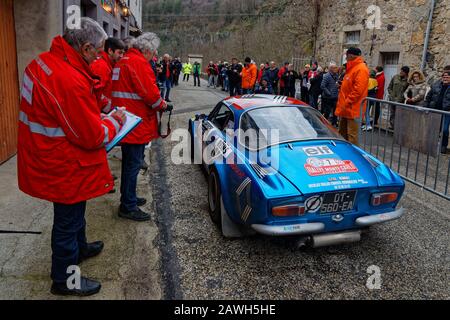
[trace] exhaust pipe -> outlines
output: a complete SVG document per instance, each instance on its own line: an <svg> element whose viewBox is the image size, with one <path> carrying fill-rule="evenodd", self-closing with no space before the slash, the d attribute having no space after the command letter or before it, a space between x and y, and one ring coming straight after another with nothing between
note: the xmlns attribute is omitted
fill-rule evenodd
<svg viewBox="0 0 450 320"><path fill-rule="evenodd" d="M352 231L336 233L325 234L321 235L317 235L311 236L311 246L314 248L324 247L329 246L338 245L357 242L361 240L361 229L356 231Z"/></svg>

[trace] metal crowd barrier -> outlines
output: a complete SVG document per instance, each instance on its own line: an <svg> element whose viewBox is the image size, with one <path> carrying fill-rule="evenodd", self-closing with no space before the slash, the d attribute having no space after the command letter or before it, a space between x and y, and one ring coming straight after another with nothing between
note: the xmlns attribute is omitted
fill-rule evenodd
<svg viewBox="0 0 450 320"><path fill-rule="evenodd" d="M360 127L359 138L360 147L374 156L400 174L404 180L408 181L426 190L444 198L450 200L449 188L450 168L450 154L441 154L441 150L444 128L444 120L450 118L450 112L425 108L416 106L375 99L367 97L361 105L361 114L362 124L366 125L364 106L366 102L370 112L372 130L367 131L364 126Z"/></svg>

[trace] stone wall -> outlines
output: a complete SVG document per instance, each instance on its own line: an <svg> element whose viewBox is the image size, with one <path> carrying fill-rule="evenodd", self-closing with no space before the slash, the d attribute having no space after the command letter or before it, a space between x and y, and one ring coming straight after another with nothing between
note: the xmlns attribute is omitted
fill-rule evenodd
<svg viewBox="0 0 450 320"><path fill-rule="evenodd" d="M18 62L19 79L22 79L22 75L25 67L39 54L49 50L51 42L54 37L63 33L67 16L66 9L71 5L79 5L89 3L86 10L85 14L97 21L104 27L108 35L117 37L124 38L129 34L129 20L120 16L116 17L106 12L101 6L99 0L81 1L83 0L43 0L39 1L21 0L14 0L14 9Z"/></svg>
<svg viewBox="0 0 450 320"><path fill-rule="evenodd" d="M346 32L353 31L360 31L360 43L354 45L361 48L368 64L372 67L383 65L387 52L399 52L399 68L403 65L409 65L413 70L420 67L430 6L430 0L342 0L330 1L324 0L322 4L322 13L318 35L317 52L317 60L323 63L332 60L342 64L344 48L350 46L346 44ZM437 0L433 22L433 28L431 33L428 60L426 71L431 76L435 76L437 71L442 69L446 65L450 64L450 56L448 46L450 42L450 0ZM366 22L370 15L366 10L372 5L377 5L381 10L381 29L375 29L371 30L366 27Z"/></svg>
<svg viewBox="0 0 450 320"><path fill-rule="evenodd" d="M450 0L438 0L434 16L433 25L432 31L430 39L429 56L429 63L434 71L436 68L440 71L443 66L450 65Z"/></svg>
<svg viewBox="0 0 450 320"><path fill-rule="evenodd" d="M14 0L14 11L16 30L16 38L18 61L18 68L19 78L21 82L24 69L36 56L42 52L48 51L50 47L52 39L57 35L62 33L63 27L62 23L64 18L62 18L63 12L62 1L58 0L44 0L40 1L18 0Z"/></svg>

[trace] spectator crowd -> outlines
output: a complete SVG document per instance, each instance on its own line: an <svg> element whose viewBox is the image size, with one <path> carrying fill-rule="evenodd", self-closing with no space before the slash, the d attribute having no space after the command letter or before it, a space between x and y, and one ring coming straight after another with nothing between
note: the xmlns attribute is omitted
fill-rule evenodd
<svg viewBox="0 0 450 320"><path fill-rule="evenodd" d="M412 70L407 66L403 66L398 74L393 77L387 85L383 66L377 66L372 69L366 63L359 48L348 48L346 55L346 63L341 66L334 62L330 62L323 68L316 60L311 64L307 64L299 70L295 70L294 65L288 62L279 67L274 61L264 63L259 65L249 57L245 58L243 64L236 58L232 58L230 63L220 61L216 64L211 60L204 71L208 79L208 88L219 88L233 96L248 94L263 94L282 95L299 99L320 111L334 126L339 128L340 133L352 143L358 144L358 132L361 126L363 131L371 131L380 121L382 103L378 101L370 101L364 106L363 119L361 124L361 104L367 97L379 100L388 100L392 102L447 111L450 111L450 92L448 88L450 81L450 66L445 66L441 79L429 86L422 71L418 70ZM444 116L442 126L443 136L441 148L442 153L446 153L448 143L450 116ZM192 65L186 63L182 68L185 80L189 81L189 76L193 74L198 79L200 75L200 65L196 63L197 68L194 72ZM388 130L393 130L395 126L396 106L390 106L388 113ZM194 84L201 86L199 81Z"/></svg>

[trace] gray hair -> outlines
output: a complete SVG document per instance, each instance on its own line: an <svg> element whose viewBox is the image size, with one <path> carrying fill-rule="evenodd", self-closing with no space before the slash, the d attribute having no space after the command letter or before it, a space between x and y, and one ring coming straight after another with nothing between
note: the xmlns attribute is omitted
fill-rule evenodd
<svg viewBox="0 0 450 320"><path fill-rule="evenodd" d="M329 68L336 67L337 67L337 63L333 61L332 60L329 64Z"/></svg>
<svg viewBox="0 0 450 320"><path fill-rule="evenodd" d="M146 51L147 50L154 52L159 48L160 44L160 39L155 33L147 32L145 33L144 33L133 41L131 45L133 48L137 49L142 52Z"/></svg>
<svg viewBox="0 0 450 320"><path fill-rule="evenodd" d="M131 36L128 36L122 40L124 43L127 51L131 46L132 41L133 42L135 38Z"/></svg>
<svg viewBox="0 0 450 320"><path fill-rule="evenodd" d="M68 28L65 31L63 37L69 45L73 47L76 50L80 50L82 46L88 43L92 44L96 49L101 47L103 42L108 38L107 34L99 24L99 23L92 19L87 17L82 17L80 23L80 27L72 29Z"/></svg>

